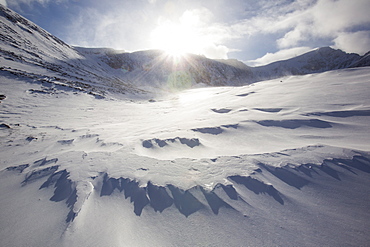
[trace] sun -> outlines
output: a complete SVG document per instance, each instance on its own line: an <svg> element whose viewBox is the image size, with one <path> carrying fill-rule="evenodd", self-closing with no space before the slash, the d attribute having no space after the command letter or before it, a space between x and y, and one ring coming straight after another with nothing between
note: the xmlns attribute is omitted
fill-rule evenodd
<svg viewBox="0 0 370 247"><path fill-rule="evenodd" d="M188 18L188 20L184 19L180 23L175 23L171 21L166 21L159 24L151 33L151 42L152 46L156 49L164 50L168 55L179 57L183 56L188 53L198 54L202 54L203 43L201 35L197 31L197 29L193 27L193 20Z"/></svg>

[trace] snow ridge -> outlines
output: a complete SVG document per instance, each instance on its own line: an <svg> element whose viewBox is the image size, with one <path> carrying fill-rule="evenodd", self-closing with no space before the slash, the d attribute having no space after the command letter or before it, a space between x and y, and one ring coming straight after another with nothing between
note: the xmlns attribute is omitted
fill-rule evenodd
<svg viewBox="0 0 370 247"><path fill-rule="evenodd" d="M86 186L78 188L79 181L73 181L70 177L70 172L63 170L58 171L59 166L55 165L44 168L30 170L30 165L26 164L18 166L8 167L4 171L11 172L27 173L22 183L24 186L37 180L43 180L47 177L46 181L40 186L40 190L54 186L53 196L49 200L56 202L65 201L70 210L65 221L70 224L76 218L84 203L93 191L101 196L109 196L115 193L124 193L125 199L129 198L134 207L134 212L137 216L141 215L144 208L148 206L161 213L166 209L174 205L180 213L187 217L199 210L210 210L217 215L221 207L229 208L240 211L240 203L234 206L234 201L243 202L245 209L240 212L248 211L248 207L250 198L246 195L252 192L257 195L267 195L283 206L286 196L272 185L264 180L266 172L274 177L273 181L280 186L290 186L300 190L310 183L315 183L315 180L328 179L324 177L330 177L341 182L341 176L345 176L348 172L356 174L360 172L370 173L370 153L357 152L350 158L335 158L325 159L319 164L310 163L297 165L288 164L283 166L277 167L258 162L257 166L251 174L246 176L240 175L230 175L224 183L217 183L211 188L198 185L184 190L173 184L157 185L149 181L143 184L135 179L121 177L115 178L104 172L91 178L91 182L84 182L89 185L90 189L86 190ZM39 167L57 163L57 159L44 159L33 162ZM244 186L248 193L242 191ZM276 155L283 155L284 151ZM310 147L314 149L321 147Z"/></svg>

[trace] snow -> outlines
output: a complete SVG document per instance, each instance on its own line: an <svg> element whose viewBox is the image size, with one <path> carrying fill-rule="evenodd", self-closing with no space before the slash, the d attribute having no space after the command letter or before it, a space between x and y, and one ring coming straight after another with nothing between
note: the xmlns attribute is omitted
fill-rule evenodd
<svg viewBox="0 0 370 247"><path fill-rule="evenodd" d="M356 68L303 76L294 76L238 87L197 88L159 96L153 100L115 98L115 93L99 99L83 92L49 83L22 78L1 71L1 94L7 95L1 104L1 122L8 127L1 127L1 208L12 208L12 212L1 210L3 226L1 232L2 243L8 246L22 245L28 242L40 246L92 246L195 246L215 246L264 245L305 246L326 245L333 246L344 243L355 246L369 242L367 231L369 224L367 220L369 202L367 184L369 180L369 111L370 107L368 86L369 68ZM126 199L115 187L106 195L102 196L100 191L109 178L137 181L139 187L147 191L150 182L172 198L178 198L184 191L200 205L199 209L187 209L181 214L172 203L156 212L150 204L141 205L134 195ZM76 198L69 207L64 200L48 200L53 194L53 185L39 188L53 174L64 169L68 172L70 190L76 189ZM221 188L220 184L235 189L234 199ZM350 163L353 157L364 157L358 165ZM35 222L43 222L31 232L27 231ZM68 210L77 215L67 223ZM42 208L42 216L35 212ZM136 216L131 201L135 203ZM11 223L15 218L20 224ZM178 202L181 207L189 207ZM55 215L55 207L60 208Z"/></svg>
<svg viewBox="0 0 370 247"><path fill-rule="evenodd" d="M369 243L370 215L369 183L370 179L370 114L369 67L354 68L297 76L288 76L252 84L248 75L251 69L236 61L216 61L195 57L200 83L193 81L189 89L169 88L165 78L172 78L171 62L156 64L148 73L144 73L149 63L157 62L161 57L160 51L146 51L130 53L103 48L73 48L14 13L1 7L2 50L0 76L0 246L365 246ZM332 52L329 47L308 54L314 63L315 53L320 53L325 60ZM344 62L338 50L334 61ZM266 77L274 77L275 72L266 69ZM133 65L132 70L123 70L124 65ZM332 65L328 60L326 66Z"/></svg>

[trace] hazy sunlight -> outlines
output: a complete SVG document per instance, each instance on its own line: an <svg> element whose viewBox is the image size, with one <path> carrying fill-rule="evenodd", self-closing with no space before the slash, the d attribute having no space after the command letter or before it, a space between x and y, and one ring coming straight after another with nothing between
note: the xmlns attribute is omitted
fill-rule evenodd
<svg viewBox="0 0 370 247"><path fill-rule="evenodd" d="M151 42L153 47L166 51L169 55L179 57L183 56L186 53L203 54L204 41L201 35L197 33L197 30L194 26L197 17L189 15L187 18L182 18L179 24L168 20L158 24L157 28L154 29L151 33Z"/></svg>

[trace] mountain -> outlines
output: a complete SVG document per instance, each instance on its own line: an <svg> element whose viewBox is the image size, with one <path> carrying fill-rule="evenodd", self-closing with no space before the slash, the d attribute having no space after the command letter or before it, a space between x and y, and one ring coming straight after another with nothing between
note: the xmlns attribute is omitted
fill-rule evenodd
<svg viewBox="0 0 370 247"><path fill-rule="evenodd" d="M370 66L370 51L365 54L359 59L349 66L350 68L361 67Z"/></svg>
<svg viewBox="0 0 370 247"><path fill-rule="evenodd" d="M98 61L88 60L75 49L21 16L3 6L0 6L1 30L1 35L0 39L1 45L1 53L2 65L1 69L21 76L30 77L36 80L45 80L91 92L103 94L107 90L114 90L122 93L135 91L137 89L121 80L108 65L98 63ZM31 73L28 71L35 71L36 73Z"/></svg>
<svg viewBox="0 0 370 247"><path fill-rule="evenodd" d="M301 75L314 73L318 73L327 71L346 68L350 67L354 64L363 58L357 54L349 54L344 52L340 50L336 50L332 48L328 47L322 47L296 57L282 61L278 61L264 66L255 67L253 71L254 75L257 80L263 80L277 78L289 75ZM370 64L366 63L363 63L363 66L369 66Z"/></svg>
<svg viewBox="0 0 370 247"><path fill-rule="evenodd" d="M16 13L0 5L1 17L1 48L0 53L3 60L1 69L20 75L31 77L38 80L46 80L87 91L101 96L108 92L126 93L159 90L175 90L187 88L196 85L221 86L237 86L249 84L254 82L277 78L289 75L301 75L356 66L369 66L368 60L356 54L349 54L327 47L318 49L294 58L259 67L249 67L236 60L214 60L201 56L190 54L182 58L175 58L168 56L162 51L153 50L133 52L117 51L107 48L90 48L72 47L62 41ZM29 72L35 65L38 69L36 73L31 75Z"/></svg>
<svg viewBox="0 0 370 247"><path fill-rule="evenodd" d="M369 243L370 193L370 104L369 89L370 67L348 68L250 83L259 76L273 76L274 73L256 76L251 68L236 60L212 60L190 54L186 61L169 58L159 51L124 52L106 48L85 48L71 47L3 6L1 17L0 96L0 246L281 246L365 246ZM326 49L329 54L337 53L337 61L345 61L343 53ZM200 83L204 87L184 89Z"/></svg>
<svg viewBox="0 0 370 247"><path fill-rule="evenodd" d="M1 69L20 75L42 80L47 79L76 88L102 94L107 90L122 93L135 91L140 92L139 86L145 87L158 88L169 86L178 87L188 87L194 84L201 83L209 85L240 85L245 84L245 79L248 75L248 71L216 61L199 56L191 55L185 60L180 63L167 56L161 51L144 51L128 53L101 48L75 48L70 46L14 12L2 6L0 7L1 15L1 57L3 61ZM39 72L35 74L29 74L30 68L36 66Z"/></svg>
<svg viewBox="0 0 370 247"><path fill-rule="evenodd" d="M172 81L176 81L178 85L171 85L179 88L187 88L193 85L197 85L223 86L228 85L233 86L244 85L260 81L278 78L291 75L302 75L352 67L358 67L369 66L370 64L366 59L366 55L350 54L328 47L319 48L307 53L287 60L275 62L264 66L256 67L250 67L241 62L234 59L222 60L213 60L200 56L189 54L183 58L178 58L176 62L170 57L166 56L162 51L140 51L131 53L123 52L115 52L111 50L104 52L91 52L89 48L83 48L75 47L78 51L93 60L99 60L107 64L112 68L118 70L123 70L125 73L120 77L136 85L145 86L142 82L149 82L157 87L163 87L163 82L167 82L170 86Z"/></svg>
<svg viewBox="0 0 370 247"><path fill-rule="evenodd" d="M120 72L120 78L138 86L144 87L148 85L160 88L164 86L179 88L188 88L193 85L200 84L212 86L239 85L246 84L246 79L251 78L251 72L247 66L238 67L227 63L223 61L212 60L201 56L190 54L184 57L176 58L166 55L165 52L157 50L139 51L130 53L124 52L115 52L111 50L106 50L102 52L93 52L88 48L75 47L77 51L92 60L99 61L106 64L116 71ZM100 50L93 48L92 51Z"/></svg>

